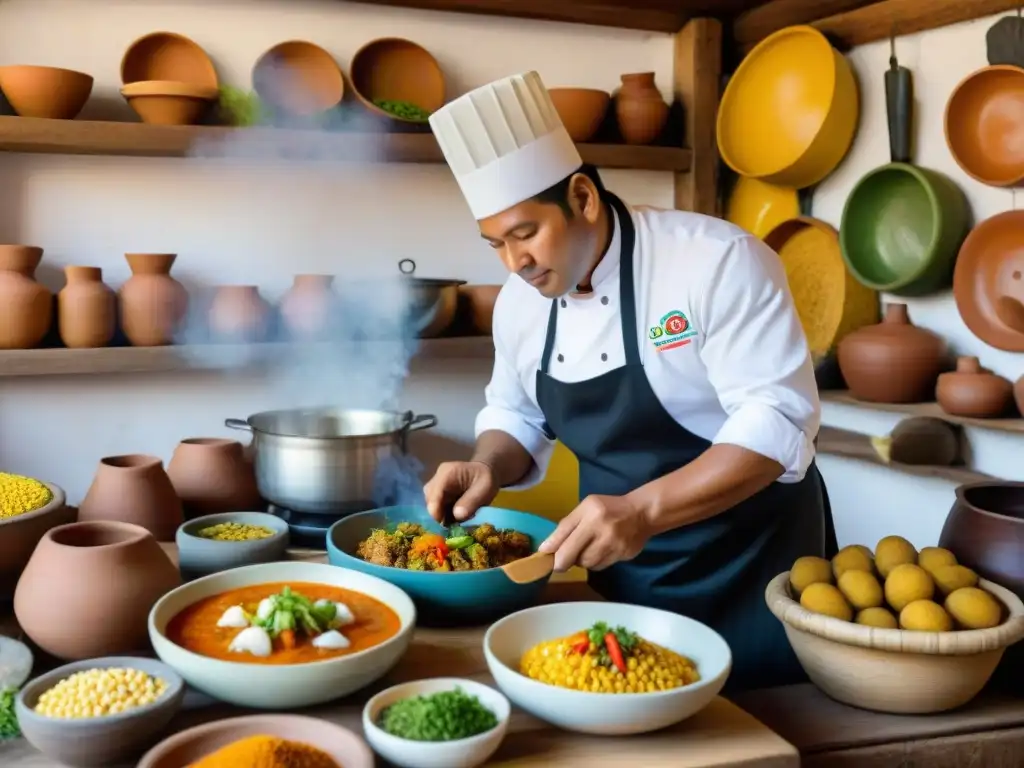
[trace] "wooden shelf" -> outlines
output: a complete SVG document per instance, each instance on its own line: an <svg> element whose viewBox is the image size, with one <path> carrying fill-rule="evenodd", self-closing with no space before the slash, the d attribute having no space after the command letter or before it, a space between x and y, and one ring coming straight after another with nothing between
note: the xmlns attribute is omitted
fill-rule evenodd
<svg viewBox="0 0 1024 768"><path fill-rule="evenodd" d="M150 347L117 347L93 349L68 349L64 348L0 351L0 378L15 377L106 374L162 373L180 371L232 371L257 367L271 361L296 362L313 361L339 347L331 344L297 345L271 343L258 345L209 345ZM493 354L493 340L489 337L465 337L422 340L413 359L489 359ZM399 342L372 342L386 344Z"/></svg>
<svg viewBox="0 0 1024 768"><path fill-rule="evenodd" d="M938 418L948 422L965 426L1015 433L1024 434L1024 418L981 419L952 416L944 412L936 402L916 404L888 404L859 401L845 391L822 391L819 396L822 402L833 403L886 412L898 413L906 415Z"/></svg>
<svg viewBox="0 0 1024 768"><path fill-rule="evenodd" d="M942 466L912 465L895 462L884 462L874 449L869 436L847 430L830 427L820 427L817 443L817 453L836 456L873 464L914 476L936 478L962 484L993 479L989 476L962 466Z"/></svg>
<svg viewBox="0 0 1024 768"><path fill-rule="evenodd" d="M387 133L375 134L258 128L238 129L219 127L168 126L129 123L8 117L0 117L0 151L59 154L166 157L206 156L258 161L311 159L323 162L388 162L432 164L444 162L439 146L431 133ZM685 172L690 168L691 150L684 148L598 144L581 144L580 149L584 161L605 168L611 168Z"/></svg>

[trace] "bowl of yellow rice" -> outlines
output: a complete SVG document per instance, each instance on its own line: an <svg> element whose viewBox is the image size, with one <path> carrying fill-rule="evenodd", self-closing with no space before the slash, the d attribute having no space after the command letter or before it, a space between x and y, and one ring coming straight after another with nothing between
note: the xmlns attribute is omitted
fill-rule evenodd
<svg viewBox="0 0 1024 768"><path fill-rule="evenodd" d="M36 546L45 533L55 527L76 521L77 512L74 508L66 507L64 490L52 484L31 478L0 471L0 600L6 600L12 597L18 579Z"/></svg>
<svg viewBox="0 0 1024 768"><path fill-rule="evenodd" d="M512 702L541 719L565 730L602 735L623 735L645 733L677 724L702 710L719 694L731 670L731 652L725 640L709 627L693 619L667 611L619 603L577 602L536 606L513 614L493 624L484 636L484 652L488 667L499 688Z"/></svg>

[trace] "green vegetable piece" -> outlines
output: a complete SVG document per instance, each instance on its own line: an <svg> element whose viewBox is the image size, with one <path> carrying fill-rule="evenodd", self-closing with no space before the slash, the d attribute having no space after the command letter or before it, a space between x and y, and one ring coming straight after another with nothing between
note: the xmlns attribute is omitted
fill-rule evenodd
<svg viewBox="0 0 1024 768"><path fill-rule="evenodd" d="M471 546L475 541L472 536L466 535L459 536L453 536L445 540L446 546L450 549L458 550L465 549Z"/></svg>
<svg viewBox="0 0 1024 768"><path fill-rule="evenodd" d="M495 714L481 703L477 697L469 694L460 688L454 690L404 699L388 707L381 713L378 723L381 728L391 735L410 740L428 742L444 742L467 738L483 733L497 726L498 720Z"/></svg>
<svg viewBox="0 0 1024 768"><path fill-rule="evenodd" d="M0 740L14 739L21 735L20 726L17 719L15 707L15 703L17 692L16 688L7 688L0 692Z"/></svg>

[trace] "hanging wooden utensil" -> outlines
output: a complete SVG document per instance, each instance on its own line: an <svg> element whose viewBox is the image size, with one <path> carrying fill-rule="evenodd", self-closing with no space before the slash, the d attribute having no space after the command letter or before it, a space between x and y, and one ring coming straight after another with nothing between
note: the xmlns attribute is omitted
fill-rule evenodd
<svg viewBox="0 0 1024 768"><path fill-rule="evenodd" d="M986 34L987 59L990 65L1010 65L1024 68L1024 20L1019 7L1015 16L1004 16L992 26Z"/></svg>
<svg viewBox="0 0 1024 768"><path fill-rule="evenodd" d="M891 162L909 163L912 155L912 121L913 87L912 75L908 68L899 64L895 51L895 37L890 37L890 50L889 69L885 74L885 87Z"/></svg>

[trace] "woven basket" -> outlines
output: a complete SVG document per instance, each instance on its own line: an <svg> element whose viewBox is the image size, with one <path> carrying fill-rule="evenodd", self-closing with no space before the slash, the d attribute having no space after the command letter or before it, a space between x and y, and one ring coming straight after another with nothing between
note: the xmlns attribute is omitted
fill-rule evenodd
<svg viewBox="0 0 1024 768"><path fill-rule="evenodd" d="M809 611L800 605L790 594L788 570L774 578L767 587L765 597L769 609L783 624L788 638L798 659L813 683L836 701L870 710L898 714L925 714L949 710L967 703L981 691L995 670L1006 648L1024 638L1024 603L1011 591L982 579L979 585L1003 604L1007 618L999 626L989 629L937 633L875 628L844 621Z"/></svg>

